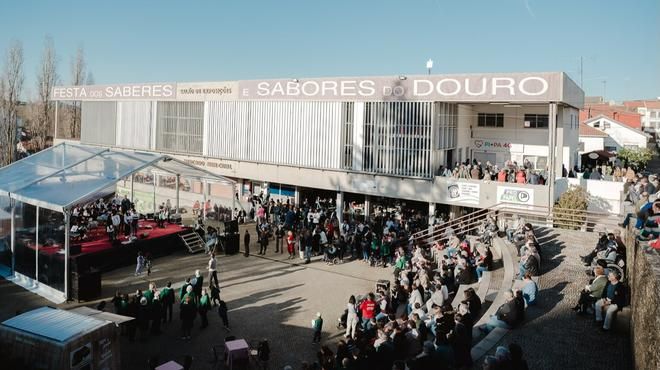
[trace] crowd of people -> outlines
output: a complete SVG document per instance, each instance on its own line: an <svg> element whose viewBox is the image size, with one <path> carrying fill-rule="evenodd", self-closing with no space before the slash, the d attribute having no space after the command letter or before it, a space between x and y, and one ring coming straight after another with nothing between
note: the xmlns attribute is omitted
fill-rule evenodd
<svg viewBox="0 0 660 370"><path fill-rule="evenodd" d="M405 236L406 226L398 235L396 220L385 218L385 228L381 238L392 232L397 236L391 246L394 274L393 285L388 281L379 281L374 292L349 298L338 326L346 330L334 353L329 346L322 346L318 353L316 367L324 369L340 369L385 368L405 369L469 368L473 365L470 352L473 342L472 326L481 318L482 301L472 287L458 293L459 286L477 281L483 272L493 269L493 255L484 235L493 230L497 231L496 219L488 217L476 231L476 235L451 231L447 237L429 246L422 240L413 241ZM524 306L534 304L538 288L526 270L521 291L506 292L512 296L487 325L513 327L524 318ZM485 359L484 368L495 369L526 369L520 346L513 344L509 347L498 348L496 355ZM513 230L510 234L523 251L538 247L529 224L524 224L520 230ZM322 324L322 316L320 312L313 322L314 334L311 343L318 343ZM340 227L339 238L344 228L347 234L359 235L358 227L347 220ZM368 254L375 251L367 247ZM457 299L452 299L458 294L463 294ZM382 246L375 253L382 251Z"/></svg>
<svg viewBox="0 0 660 370"><path fill-rule="evenodd" d="M158 336L162 334L161 325L168 325L172 323L174 305L179 303L179 319L181 323L181 339L190 340L195 321L199 317L201 331L209 326L208 314L216 307L225 329L229 331L228 311L226 302L221 300L218 280L217 280L215 255L211 252L208 267L209 272L206 286L204 277L198 269L191 277L186 278L178 292L173 289L171 282L167 282L166 286L159 288L152 281L145 290L138 290L132 295L118 291L111 301L117 314L134 318L123 327L122 334L127 335L130 341L138 340L146 340L151 336Z"/></svg>
<svg viewBox="0 0 660 370"><path fill-rule="evenodd" d="M501 168L487 160L485 164L474 159L471 163L469 159L464 162L456 162L453 169L442 166L439 171L439 176L452 177L458 179L466 179L526 184L535 184L542 185L546 183L547 177L547 171L544 169L535 169L533 164L526 158L521 166L515 161L507 160Z"/></svg>

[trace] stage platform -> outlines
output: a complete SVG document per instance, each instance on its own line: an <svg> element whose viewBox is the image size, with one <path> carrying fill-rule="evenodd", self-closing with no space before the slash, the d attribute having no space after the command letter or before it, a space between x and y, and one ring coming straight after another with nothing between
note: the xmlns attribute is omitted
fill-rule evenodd
<svg viewBox="0 0 660 370"><path fill-rule="evenodd" d="M136 240L130 241L122 233L114 243L110 241L103 225L88 231L85 239L70 241L70 252L71 272L84 272L92 269L104 272L120 267L130 265L135 265L138 251L148 254L153 258L169 254L176 249L185 248L178 234L190 232L190 228L175 224L166 223L164 228L157 227L155 222L150 220L140 220ZM47 246L39 246L39 253L42 258L46 258L57 264L62 263L64 259L64 252L62 246L58 244Z"/></svg>

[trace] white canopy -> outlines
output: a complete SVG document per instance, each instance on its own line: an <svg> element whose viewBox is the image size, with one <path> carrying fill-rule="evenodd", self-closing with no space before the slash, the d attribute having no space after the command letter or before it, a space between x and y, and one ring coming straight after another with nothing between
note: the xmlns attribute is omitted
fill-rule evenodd
<svg viewBox="0 0 660 370"><path fill-rule="evenodd" d="M183 177L231 185L235 184L233 180L217 175L164 154L121 150L66 143L61 143L0 169L0 194L24 202L61 212L77 204L91 200L101 192L112 187L123 178L150 167L162 172Z"/></svg>

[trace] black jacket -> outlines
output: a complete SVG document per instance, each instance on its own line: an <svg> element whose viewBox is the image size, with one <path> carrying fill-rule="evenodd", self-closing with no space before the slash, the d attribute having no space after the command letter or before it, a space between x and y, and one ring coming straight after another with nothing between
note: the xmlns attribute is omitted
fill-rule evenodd
<svg viewBox="0 0 660 370"><path fill-rule="evenodd" d="M626 305L626 301L625 288L621 282L618 282L615 287L613 294L613 297L608 297L611 299L611 303L617 305L619 310ZM612 284L608 281L603 291L602 298L608 298L607 293L609 288Z"/></svg>
<svg viewBox="0 0 660 370"><path fill-rule="evenodd" d="M518 320L518 311L516 305L515 299L513 299L508 302L504 304L497 310L496 315L497 318L507 323L511 327L515 326Z"/></svg>

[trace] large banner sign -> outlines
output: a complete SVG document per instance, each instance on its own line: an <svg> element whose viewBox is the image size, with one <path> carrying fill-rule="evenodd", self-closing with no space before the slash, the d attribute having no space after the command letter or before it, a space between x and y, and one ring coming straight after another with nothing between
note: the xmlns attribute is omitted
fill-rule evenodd
<svg viewBox="0 0 660 370"><path fill-rule="evenodd" d="M539 101L560 100L561 74L553 73L528 74L523 73L511 74L447 75L430 76L355 78L305 79L254 81L239 81L239 99L307 100L376 100L451 101Z"/></svg>
<svg viewBox="0 0 660 370"><path fill-rule="evenodd" d="M159 83L112 85L72 86L58 86L53 89L53 100L193 100L197 101L220 100L291 100L378 101L442 101L483 102L487 101L520 102L536 102L561 101L563 77L562 73L507 73L503 74L473 74L451 75L374 77L330 78L231 81L227 82L173 83Z"/></svg>
<svg viewBox="0 0 660 370"><path fill-rule="evenodd" d="M503 203L508 203L512 206L518 205L527 206L533 206L534 202L534 189L502 186L497 186L497 198L498 202Z"/></svg>
<svg viewBox="0 0 660 370"><path fill-rule="evenodd" d="M480 195L479 197L480 185L477 183L465 182L448 182L446 186L447 186L446 201L451 203L460 202L466 204L471 204L478 205L479 203Z"/></svg>

